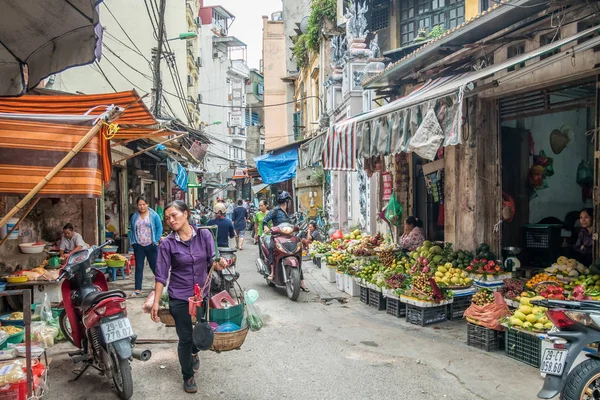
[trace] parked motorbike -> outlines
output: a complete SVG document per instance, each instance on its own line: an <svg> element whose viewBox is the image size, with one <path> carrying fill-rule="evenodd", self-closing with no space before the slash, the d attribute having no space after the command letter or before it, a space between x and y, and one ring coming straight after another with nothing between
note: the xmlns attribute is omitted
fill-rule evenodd
<svg viewBox="0 0 600 400"><path fill-rule="evenodd" d="M213 271L211 285L211 291L213 295L221 292L224 290L228 292L233 288L235 282L236 282L240 275L236 270L236 264L237 258L235 254L237 249L229 248L219 248L220 256L230 261L230 265L221 271Z"/></svg>
<svg viewBox="0 0 600 400"><path fill-rule="evenodd" d="M265 235L259 239L259 256L256 262L258 272L264 276L269 286L285 286L287 295L291 300L295 301L299 297L300 289L300 278L302 258L302 244L300 240L296 235L298 228L288 223L284 223L272 228L271 235ZM269 254L268 241L271 240L274 242L273 251L273 262L275 266L272 281L267 279L270 274L269 261Z"/></svg>
<svg viewBox="0 0 600 400"><path fill-rule="evenodd" d="M64 308L59 320L61 328L71 343L80 350L69 354L75 364L81 362L86 364L72 381L78 380L91 366L113 381L121 399L129 399L133 394L133 383L130 364L132 358L147 362L151 355L151 351L134 349L136 337L127 314L125 293L120 290L108 290L107 280L102 272L91 267L91 260L96 259L102 248L113 242L110 240L102 245L79 251L70 256L58 279L63 281L61 287Z"/></svg>
<svg viewBox="0 0 600 400"><path fill-rule="evenodd" d="M531 304L548 308L547 315L558 331L549 331L547 339L553 343L553 348L544 349L541 360L540 371L546 374L543 387L538 394L538 398L550 399L560 394L560 400L587 400L600 399L600 352L586 353L588 359L573 368L574 362L585 347L592 343L600 342L600 302L594 301L532 300Z"/></svg>

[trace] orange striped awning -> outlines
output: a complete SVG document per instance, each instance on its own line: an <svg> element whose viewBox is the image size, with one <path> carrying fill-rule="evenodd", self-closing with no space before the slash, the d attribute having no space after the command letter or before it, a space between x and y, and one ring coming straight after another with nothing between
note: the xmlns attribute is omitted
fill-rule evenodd
<svg viewBox="0 0 600 400"><path fill-rule="evenodd" d="M21 195L29 193L46 175L51 169L55 167L89 130L90 126L80 126L16 120L0 119L0 195ZM37 195L45 197L100 197L102 193L102 182L101 137L97 134Z"/></svg>
<svg viewBox="0 0 600 400"><path fill-rule="evenodd" d="M0 98L0 113L39 115L48 115L81 116L86 114L94 116L100 115L105 111L107 106L113 105L123 107L129 106L117 122L120 128L114 139L131 139L147 135L159 129L159 124L136 91L131 91L101 94L63 95L27 95L20 97ZM169 135L170 131L164 131L164 135Z"/></svg>

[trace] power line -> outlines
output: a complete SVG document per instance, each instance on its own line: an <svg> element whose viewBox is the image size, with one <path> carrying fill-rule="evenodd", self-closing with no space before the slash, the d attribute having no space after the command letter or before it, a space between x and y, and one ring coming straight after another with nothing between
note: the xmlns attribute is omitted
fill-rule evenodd
<svg viewBox="0 0 600 400"><path fill-rule="evenodd" d="M105 34L109 39L114 40L123 46L147 60L147 58L141 53L132 47L128 45L109 32L109 31L106 30L102 33ZM103 42L103 46L105 45Z"/></svg>
<svg viewBox="0 0 600 400"><path fill-rule="evenodd" d="M148 91L135 84L122 73L119 68L118 68L111 62L109 58L104 55L104 59L116 70L118 74L122 76L127 82L145 94L149 93L148 92Z"/></svg>
<svg viewBox="0 0 600 400"><path fill-rule="evenodd" d="M100 72L109 85L110 85L114 92L117 92L116 88L114 86L110 81L102 69L100 65L96 59L95 64L98 68Z"/></svg>
<svg viewBox="0 0 600 400"><path fill-rule="evenodd" d="M136 49L137 49L137 52L145 58L146 58L138 47L127 33L121 24L109 8L105 1L103 4L109 12L117 24L121 29L125 35ZM149 63L150 61L146 59Z"/></svg>
<svg viewBox="0 0 600 400"><path fill-rule="evenodd" d="M303 100L311 98L315 98L322 102L321 98L317 96L307 96L283 103L272 104L266 105L252 105L251 109L261 109L280 106L296 103ZM213 107L228 108L244 108L240 106L226 105L220 105L209 103L202 102L199 104ZM249 106L246 106L246 110L250 108Z"/></svg>
<svg viewBox="0 0 600 400"><path fill-rule="evenodd" d="M117 54L105 44L103 44L103 48L106 48L110 53L116 57L127 66L141 75L145 78L151 81L152 81L152 77L140 71L131 65L127 62L121 57Z"/></svg>

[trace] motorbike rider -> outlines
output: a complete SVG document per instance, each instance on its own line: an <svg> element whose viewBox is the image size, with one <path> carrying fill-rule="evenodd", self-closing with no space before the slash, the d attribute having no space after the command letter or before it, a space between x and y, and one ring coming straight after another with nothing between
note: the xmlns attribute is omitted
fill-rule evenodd
<svg viewBox="0 0 600 400"><path fill-rule="evenodd" d="M270 233L269 222L272 222L272 226L277 226L283 223L291 223L291 218L288 212L289 207L289 203L292 199L290 195L287 191L283 191L278 194L277 199L278 205L272 209L262 221L263 231L266 234ZM268 236L263 236L266 246L269 252L269 262L270 274L267 279L272 281L274 277L273 257L274 243L269 234ZM300 269L300 274L301 280L300 285L300 289L305 292L309 292L309 291L304 282L302 269Z"/></svg>
<svg viewBox="0 0 600 400"><path fill-rule="evenodd" d="M218 227L217 234L217 243L218 247L229 247L229 238L233 238L236 237L233 224L231 220L225 217L227 211L226 205L220 202L215 205L214 210L214 218L210 219L206 224L206 226L210 226L215 225Z"/></svg>

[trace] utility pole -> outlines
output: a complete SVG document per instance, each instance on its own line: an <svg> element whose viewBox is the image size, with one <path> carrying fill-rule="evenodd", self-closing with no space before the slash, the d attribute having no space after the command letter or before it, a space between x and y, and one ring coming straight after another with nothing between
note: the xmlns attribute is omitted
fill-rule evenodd
<svg viewBox="0 0 600 400"><path fill-rule="evenodd" d="M158 40L154 62L154 86L155 90L154 103L154 113L157 118L159 118L161 113L162 99L162 84L160 72L160 66L161 62L163 45L164 27L166 4L166 0L160 0L160 4L158 20Z"/></svg>

